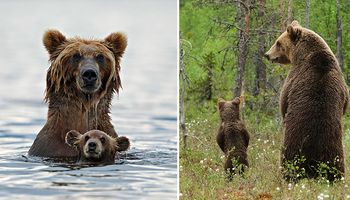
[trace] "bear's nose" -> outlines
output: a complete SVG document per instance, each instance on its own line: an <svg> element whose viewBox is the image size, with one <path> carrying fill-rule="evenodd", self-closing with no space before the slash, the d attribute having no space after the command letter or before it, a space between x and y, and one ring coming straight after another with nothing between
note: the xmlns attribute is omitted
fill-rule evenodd
<svg viewBox="0 0 350 200"><path fill-rule="evenodd" d="M264 55L264 57L268 60L270 60L269 56L266 52Z"/></svg>
<svg viewBox="0 0 350 200"><path fill-rule="evenodd" d="M93 82L97 80L98 74L96 70L92 69L87 69L82 71L82 76L83 80L89 83Z"/></svg>
<svg viewBox="0 0 350 200"><path fill-rule="evenodd" d="M91 142L88 144L89 150L93 150L96 149L96 145L97 146L95 142Z"/></svg>

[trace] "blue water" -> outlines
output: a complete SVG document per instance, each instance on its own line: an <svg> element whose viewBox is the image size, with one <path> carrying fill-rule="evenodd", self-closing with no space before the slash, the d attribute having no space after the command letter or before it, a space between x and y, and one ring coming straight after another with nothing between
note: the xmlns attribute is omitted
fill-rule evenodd
<svg viewBox="0 0 350 200"><path fill-rule="evenodd" d="M41 0L30 1L13 0L0 2L0 145L0 199L7 199L76 199L106 199L110 198L151 199L175 199L177 191L177 142L176 125L177 113L176 37L176 1L161 0L157 1L48 1ZM46 121L47 106L43 101L46 71L49 65L47 53L42 44L42 34L49 28L56 28L68 36L103 38L113 31L123 31L128 35L129 43L121 64L122 70L121 74L123 89L114 99L112 105L112 121L118 133L131 139L131 149L125 154L121 154L115 164L101 167L88 167L70 166L64 163L54 163L35 158L28 158L26 154L35 137Z"/></svg>

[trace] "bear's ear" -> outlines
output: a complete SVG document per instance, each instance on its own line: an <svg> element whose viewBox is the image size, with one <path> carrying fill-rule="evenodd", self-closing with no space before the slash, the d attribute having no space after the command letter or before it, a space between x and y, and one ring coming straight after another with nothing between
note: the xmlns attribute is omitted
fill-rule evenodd
<svg viewBox="0 0 350 200"><path fill-rule="evenodd" d="M239 105L241 101L240 102L240 97L235 97L232 101L233 104L238 105Z"/></svg>
<svg viewBox="0 0 350 200"><path fill-rule="evenodd" d="M128 138L124 136L119 137L115 138L116 144L116 151L120 152L121 151L127 151L125 150L129 149L130 145L130 142Z"/></svg>
<svg viewBox="0 0 350 200"><path fill-rule="evenodd" d="M127 45L127 37L124 33L118 32L114 32L116 33L112 33L108 36L104 40L109 48L113 53L116 58L117 59L118 59L123 55Z"/></svg>
<svg viewBox="0 0 350 200"><path fill-rule="evenodd" d="M126 35L120 32L114 32L116 33L112 33L104 39L103 44L113 53L115 60L115 70L116 74L114 78L113 79L112 87L118 94L119 89L121 86L121 82L119 74L120 68L120 62L119 64L120 59L124 53L125 49L127 45L127 39Z"/></svg>
<svg viewBox="0 0 350 200"><path fill-rule="evenodd" d="M287 28L287 32L292 42L296 42L300 39L301 35L301 31L300 27L296 26L293 26L291 23Z"/></svg>
<svg viewBox="0 0 350 200"><path fill-rule="evenodd" d="M288 32L289 37L292 41L293 42L297 42L301 36L301 31L299 23L297 21L293 21L292 23L288 25L287 30L287 34Z"/></svg>
<svg viewBox="0 0 350 200"><path fill-rule="evenodd" d="M57 30L50 30L46 31L43 37L43 43L45 47L49 53L50 55L54 53L60 45L67 41L65 36Z"/></svg>
<svg viewBox="0 0 350 200"><path fill-rule="evenodd" d="M219 110L223 110L222 109L226 101L224 99L220 98L219 97L217 105Z"/></svg>
<svg viewBox="0 0 350 200"><path fill-rule="evenodd" d="M294 27L296 26L300 26L299 22L297 20L293 20L290 25Z"/></svg>
<svg viewBox="0 0 350 200"><path fill-rule="evenodd" d="M70 146L76 146L78 143L82 136L79 132L75 130L72 130L66 133L65 142Z"/></svg>

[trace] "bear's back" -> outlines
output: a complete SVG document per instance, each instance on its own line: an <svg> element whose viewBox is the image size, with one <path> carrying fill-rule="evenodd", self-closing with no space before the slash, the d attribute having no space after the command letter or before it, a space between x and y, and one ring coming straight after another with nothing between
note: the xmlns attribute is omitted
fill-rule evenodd
<svg viewBox="0 0 350 200"><path fill-rule="evenodd" d="M227 128L226 126L224 129L225 139L225 150L226 152L231 150L233 149L246 150L249 142L249 135L245 126L240 120L238 120L234 122L229 124Z"/></svg>

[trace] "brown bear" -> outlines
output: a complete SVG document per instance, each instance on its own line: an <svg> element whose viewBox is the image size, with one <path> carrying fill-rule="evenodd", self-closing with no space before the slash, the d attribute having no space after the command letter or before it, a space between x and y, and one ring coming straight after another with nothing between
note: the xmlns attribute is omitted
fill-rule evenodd
<svg viewBox="0 0 350 200"><path fill-rule="evenodd" d="M85 164L113 164L115 159L116 151L123 151L129 148L130 144L129 139L125 137L112 138L112 137L101 131L97 130L91 130L81 135L78 131L72 130L66 134L65 141L68 145L73 147L77 149L78 155L78 162Z"/></svg>
<svg viewBox="0 0 350 200"><path fill-rule="evenodd" d="M345 113L347 107L349 96L347 87L343 78L343 75L336 58L327 44L319 35L308 29L301 27L297 21L293 21L265 55L267 59L273 62L284 64L291 64L292 66L284 83L280 98L280 108L283 119L284 142L283 146L281 159L285 178L289 180L298 179L303 176L311 178L324 177L331 181L340 178L344 173L344 159L342 139L342 117ZM293 169L299 169L297 173L293 173Z"/></svg>
<svg viewBox="0 0 350 200"><path fill-rule="evenodd" d="M219 99L218 104L218 109L221 120L221 122L216 139L218 144L221 149L225 154L227 158L225 165L225 170L231 175L244 172L244 168L249 166L247 158L247 150L249 143L249 135L247 130L243 122L241 121L240 116L239 108L240 102L240 98L236 97L231 101L226 101L222 99Z"/></svg>
<svg viewBox="0 0 350 200"><path fill-rule="evenodd" d="M31 156L35 156L55 158L73 158L78 156L77 150L65 143L65 137L67 132L71 130L76 130L83 133L93 129L97 129L102 131L113 137L117 137L117 133L114 129L109 115L110 111L110 106L113 94L118 92L121 86L120 75L120 60L127 45L127 37L122 33L117 32L112 33L103 40L83 39L78 37L72 38L66 38L63 34L56 30L49 30L44 35L43 42L50 56L51 67L47 70L45 99L48 104L48 118L46 123L37 136L28 153Z"/></svg>

